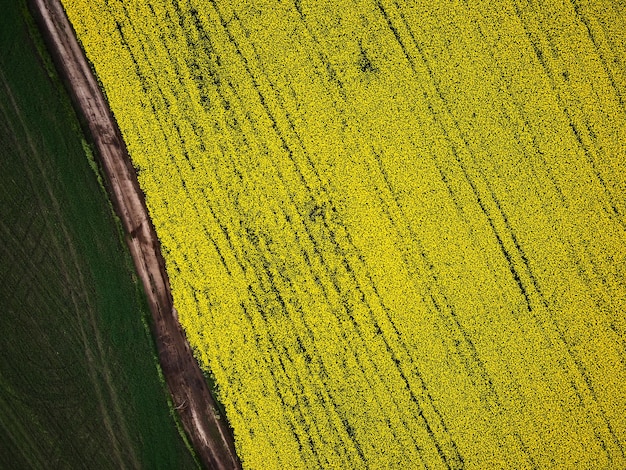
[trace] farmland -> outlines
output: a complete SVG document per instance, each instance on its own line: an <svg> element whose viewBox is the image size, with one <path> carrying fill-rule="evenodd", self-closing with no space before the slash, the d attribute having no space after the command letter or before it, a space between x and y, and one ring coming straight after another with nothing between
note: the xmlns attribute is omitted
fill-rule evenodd
<svg viewBox="0 0 626 470"><path fill-rule="evenodd" d="M132 261L124 246L119 221L114 218L92 154L91 146L84 138L68 97L56 74L24 2L3 2L0 24L0 212L0 299L2 303L0 350L0 467L8 469L47 468L198 468L197 463L178 430L158 368L155 348L148 329L149 315L144 294L133 273Z"/></svg>
<svg viewBox="0 0 626 470"><path fill-rule="evenodd" d="M102 84L134 163L163 252L179 317L200 364L211 373L232 428L244 468L618 468L626 466L626 323L623 316L626 305L626 138L625 11L611 2L391 2L387 1L295 2L150 1L144 2L63 0L67 13Z"/></svg>

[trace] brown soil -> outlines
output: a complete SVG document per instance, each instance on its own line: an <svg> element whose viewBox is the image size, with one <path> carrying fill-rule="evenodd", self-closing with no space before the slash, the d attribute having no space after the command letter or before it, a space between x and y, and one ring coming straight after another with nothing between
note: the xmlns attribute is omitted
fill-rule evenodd
<svg viewBox="0 0 626 470"><path fill-rule="evenodd" d="M164 377L185 430L199 458L206 467L216 469L240 469L241 465L235 453L233 437L227 424L218 414L215 402L178 321L177 314L173 305L169 282L156 233L149 217L142 192L121 135L103 94L82 51L62 6L58 0L31 0L30 5L61 75L69 89L73 100L93 140L105 174L110 195L117 213L122 222L127 242L139 276L144 286L153 318L153 332Z"/></svg>

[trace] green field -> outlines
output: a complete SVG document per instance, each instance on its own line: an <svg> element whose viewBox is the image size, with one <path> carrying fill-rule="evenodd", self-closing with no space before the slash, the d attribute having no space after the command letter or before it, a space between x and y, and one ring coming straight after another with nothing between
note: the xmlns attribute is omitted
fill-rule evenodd
<svg viewBox="0 0 626 470"><path fill-rule="evenodd" d="M41 40L33 31L33 24L23 2L5 2L0 27L0 224L0 334L0 468L194 468L198 465L179 433L157 365L154 346L148 330L149 311L110 204L98 179L90 152L68 98L47 57L42 56Z"/></svg>

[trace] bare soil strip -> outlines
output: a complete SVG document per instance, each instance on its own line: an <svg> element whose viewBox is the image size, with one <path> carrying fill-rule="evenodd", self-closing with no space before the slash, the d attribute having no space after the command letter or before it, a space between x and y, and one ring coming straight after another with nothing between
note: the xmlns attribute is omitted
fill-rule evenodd
<svg viewBox="0 0 626 470"><path fill-rule="evenodd" d="M164 261L160 249L160 244L148 214L143 195L118 127L65 14L63 7L58 0L30 0L30 6L53 56L57 67L69 88L73 100L90 132L105 173L110 194L117 214L121 219L135 267L144 286L153 318L153 331L164 376L185 430L198 456L206 467L216 469L240 469L241 465L235 452L233 438L225 420L221 419L204 377L193 355L179 322L174 308Z"/></svg>

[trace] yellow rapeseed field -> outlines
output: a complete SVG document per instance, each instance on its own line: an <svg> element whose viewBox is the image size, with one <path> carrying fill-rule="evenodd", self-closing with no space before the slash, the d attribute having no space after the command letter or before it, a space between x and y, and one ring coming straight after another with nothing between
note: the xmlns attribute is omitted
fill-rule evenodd
<svg viewBox="0 0 626 470"><path fill-rule="evenodd" d="M202 366L214 375L245 469L626 468L626 6L621 2L593 0L479 0L475 1L395 0L236 0L62 0L66 10L102 84L133 159L165 257L180 320Z"/></svg>

